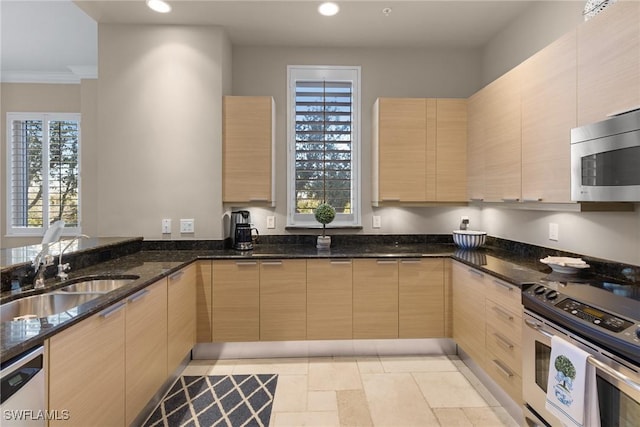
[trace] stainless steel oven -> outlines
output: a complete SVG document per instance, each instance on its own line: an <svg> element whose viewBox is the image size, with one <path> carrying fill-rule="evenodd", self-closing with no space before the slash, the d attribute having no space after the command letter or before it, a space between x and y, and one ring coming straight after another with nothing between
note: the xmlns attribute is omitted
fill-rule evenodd
<svg viewBox="0 0 640 427"><path fill-rule="evenodd" d="M523 369L522 376L525 420L527 426L561 426L559 420L545 409L549 363L551 352L551 336L558 336L589 353L588 362L596 367L596 380L601 427L640 427L640 322L637 318L640 314L638 300L611 294L603 289L593 288L584 283L571 284L554 282L534 285L523 291L523 301L525 308L523 319ZM617 307L625 314L607 312L602 308L612 301L617 301L622 304ZM595 302L587 301L592 298Z"/></svg>

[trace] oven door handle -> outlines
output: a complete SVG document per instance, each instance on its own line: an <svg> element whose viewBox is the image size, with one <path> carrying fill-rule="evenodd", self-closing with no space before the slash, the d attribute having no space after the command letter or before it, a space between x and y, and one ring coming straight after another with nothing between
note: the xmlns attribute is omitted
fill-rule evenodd
<svg viewBox="0 0 640 427"><path fill-rule="evenodd" d="M594 366L598 369L605 372L609 375L623 382L635 390L640 392L640 384L623 374L614 370L605 364L590 355L587 359L587 362ZM548 332L543 329L541 324L536 322L529 319L524 319L526 325L530 328L535 330L539 333L548 338L552 338L554 335Z"/></svg>

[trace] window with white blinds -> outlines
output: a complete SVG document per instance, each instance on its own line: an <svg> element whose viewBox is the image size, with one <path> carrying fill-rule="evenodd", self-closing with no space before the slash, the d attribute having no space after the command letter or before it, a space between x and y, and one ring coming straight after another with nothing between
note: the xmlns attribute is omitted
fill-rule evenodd
<svg viewBox="0 0 640 427"><path fill-rule="evenodd" d="M288 226L319 227L313 216L314 208L324 202L331 204L336 210L336 218L330 226L360 226L359 205L359 85L360 67L292 67L288 69L289 77L289 116L288 129L290 153L289 160L289 189Z"/></svg>
<svg viewBox="0 0 640 427"><path fill-rule="evenodd" d="M7 168L8 174L7 235L42 235L53 221L61 219L65 221L68 232L76 233L80 231L79 153L80 141L80 114L7 113L7 139L9 147Z"/></svg>

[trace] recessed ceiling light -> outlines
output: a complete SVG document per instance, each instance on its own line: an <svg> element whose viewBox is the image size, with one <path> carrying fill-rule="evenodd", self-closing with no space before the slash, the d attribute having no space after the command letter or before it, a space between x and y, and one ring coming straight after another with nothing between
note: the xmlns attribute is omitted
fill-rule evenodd
<svg viewBox="0 0 640 427"><path fill-rule="evenodd" d="M336 3L330 2L326 2L321 4L318 8L318 12L323 15L326 16L332 16L336 15L339 11L339 7Z"/></svg>
<svg viewBox="0 0 640 427"><path fill-rule="evenodd" d="M159 13L167 13L171 11L171 7L169 4L162 0L146 0L146 3L149 8Z"/></svg>
<svg viewBox="0 0 640 427"><path fill-rule="evenodd" d="M386 7L382 9L382 12L385 16L389 16L391 14L392 10L390 7Z"/></svg>

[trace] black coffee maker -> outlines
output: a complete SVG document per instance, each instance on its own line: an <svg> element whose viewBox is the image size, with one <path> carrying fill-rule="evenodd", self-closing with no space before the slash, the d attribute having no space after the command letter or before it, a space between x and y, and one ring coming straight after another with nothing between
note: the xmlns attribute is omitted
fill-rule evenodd
<svg viewBox="0 0 640 427"><path fill-rule="evenodd" d="M246 210L231 211L231 219L230 223L231 227L230 234L233 241L233 248L237 250L253 250L253 237L252 233L254 230L257 236L259 234L256 228L251 227L251 223L250 212Z"/></svg>

